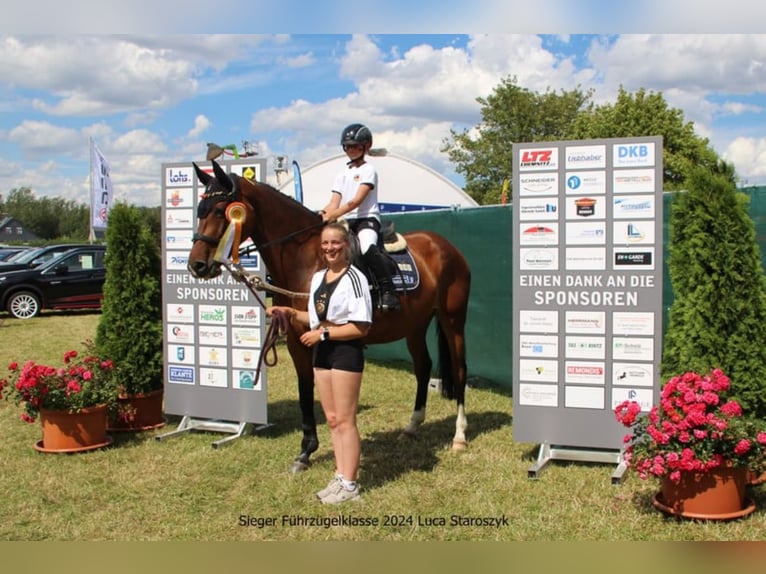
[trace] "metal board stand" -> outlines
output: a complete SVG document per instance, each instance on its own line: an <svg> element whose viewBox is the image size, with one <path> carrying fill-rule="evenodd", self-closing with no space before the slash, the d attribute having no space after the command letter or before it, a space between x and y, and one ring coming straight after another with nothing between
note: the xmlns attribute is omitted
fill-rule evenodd
<svg viewBox="0 0 766 574"><path fill-rule="evenodd" d="M605 449L599 450L552 445L545 442L540 444L537 460L528 471L528 478L536 479L547 463L552 460L561 460L585 462L593 462L611 464L616 464L617 466L611 477L611 484L621 484L627 466L623 460L622 451L607 450Z"/></svg>
<svg viewBox="0 0 766 574"><path fill-rule="evenodd" d="M232 434L231 436L215 441L210 445L215 449L228 443L244 435L247 428L250 423L244 422L229 422L217 420L201 419L197 419L193 418L188 415L184 415L176 430L155 437L157 441L191 431L207 431ZM262 424L253 428L252 433L273 426L270 424Z"/></svg>

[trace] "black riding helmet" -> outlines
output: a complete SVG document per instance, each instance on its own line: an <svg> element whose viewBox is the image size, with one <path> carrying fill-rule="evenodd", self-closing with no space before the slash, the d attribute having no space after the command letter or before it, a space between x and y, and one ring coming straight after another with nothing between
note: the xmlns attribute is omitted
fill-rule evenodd
<svg viewBox="0 0 766 574"><path fill-rule="evenodd" d="M347 126L342 132L340 140L341 147L350 144L359 144L363 145L365 149L369 149L372 145L372 133L364 124L355 123Z"/></svg>

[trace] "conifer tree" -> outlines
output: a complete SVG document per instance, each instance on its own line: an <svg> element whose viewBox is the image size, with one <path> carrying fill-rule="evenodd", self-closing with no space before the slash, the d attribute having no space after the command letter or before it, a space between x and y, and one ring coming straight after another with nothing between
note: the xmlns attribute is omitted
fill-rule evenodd
<svg viewBox="0 0 766 574"><path fill-rule="evenodd" d="M96 344L99 354L114 361L117 373L127 394L138 394L161 388L163 384L163 349L161 299L161 259L159 249L139 209L124 203L116 203L110 210L106 234L106 280L103 291L102 313L97 329Z"/></svg>
<svg viewBox="0 0 766 574"><path fill-rule="evenodd" d="M766 420L766 295L760 253L753 221L749 215L747 195L737 190L733 179L723 169L713 170L700 167L692 170L684 192L677 192L671 205L669 255L668 268L674 295L664 341L662 370L663 378L689 371L706 372L713 368L721 368L731 379L733 391L747 414Z"/></svg>

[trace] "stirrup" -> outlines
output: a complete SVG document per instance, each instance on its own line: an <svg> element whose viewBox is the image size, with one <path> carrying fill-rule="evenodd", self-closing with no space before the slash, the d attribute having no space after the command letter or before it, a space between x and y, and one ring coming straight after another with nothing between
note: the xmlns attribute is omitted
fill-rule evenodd
<svg viewBox="0 0 766 574"><path fill-rule="evenodd" d="M389 291L383 291L380 295L380 308L385 311L386 310L397 310L400 306L399 298L393 293Z"/></svg>

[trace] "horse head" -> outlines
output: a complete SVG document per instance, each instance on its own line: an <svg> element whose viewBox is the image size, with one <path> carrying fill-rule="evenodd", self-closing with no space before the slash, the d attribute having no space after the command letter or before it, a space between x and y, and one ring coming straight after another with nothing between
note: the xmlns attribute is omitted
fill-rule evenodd
<svg viewBox="0 0 766 574"><path fill-rule="evenodd" d="M216 250L228 226L226 211L230 204L241 199L240 184L240 178L235 174L228 174L213 160L213 176L202 170L194 163L194 168L198 178L205 188L197 207L198 226L193 236L193 244L189 254L187 268L193 276L200 279L211 279L221 274L221 264L214 259ZM252 208L247 202L243 202L245 209L245 221L252 221L253 217Z"/></svg>

